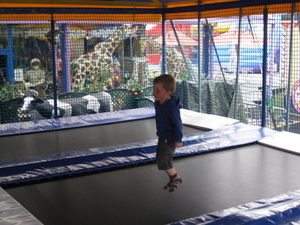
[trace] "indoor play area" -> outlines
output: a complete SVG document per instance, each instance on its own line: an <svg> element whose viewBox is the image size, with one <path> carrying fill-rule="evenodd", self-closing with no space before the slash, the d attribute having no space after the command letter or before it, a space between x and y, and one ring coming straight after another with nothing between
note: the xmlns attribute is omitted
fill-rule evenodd
<svg viewBox="0 0 300 225"><path fill-rule="evenodd" d="M158 224L226 224L231 225L254 224L300 224L300 183L297 175L300 168L300 152L297 142L300 133L299 66L299 2L224 0L182 1L147 0L135 1L71 1L63 0L39 3L32 1L21 2L17 1L0 3L0 186L0 224ZM183 107L180 111L183 128L183 147L177 148L174 157L174 164L183 178L183 184L173 194L163 190L166 175L157 169L155 156L157 143L153 90L153 79L162 74L172 74L176 81L175 96L179 97Z"/></svg>

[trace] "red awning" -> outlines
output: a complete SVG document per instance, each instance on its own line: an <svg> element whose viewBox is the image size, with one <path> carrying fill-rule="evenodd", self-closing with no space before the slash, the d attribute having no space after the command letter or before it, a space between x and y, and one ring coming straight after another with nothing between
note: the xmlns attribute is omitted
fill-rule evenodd
<svg viewBox="0 0 300 225"><path fill-rule="evenodd" d="M162 35L162 24L158 24L148 30L146 30L146 35ZM176 30L181 32L185 34L191 34L191 25L185 24L176 24L174 25ZM166 27L166 32L173 31L172 26L171 24L167 24Z"/></svg>
<svg viewBox="0 0 300 225"><path fill-rule="evenodd" d="M176 33L177 33L180 44L180 45L185 46L197 46L198 44L198 42L192 38L191 39L190 34L185 34L181 32L177 31ZM178 43L175 35L173 31L168 31L166 35L166 44L169 45L179 45L179 43ZM153 40L155 41L161 44L162 44L162 36L159 37Z"/></svg>

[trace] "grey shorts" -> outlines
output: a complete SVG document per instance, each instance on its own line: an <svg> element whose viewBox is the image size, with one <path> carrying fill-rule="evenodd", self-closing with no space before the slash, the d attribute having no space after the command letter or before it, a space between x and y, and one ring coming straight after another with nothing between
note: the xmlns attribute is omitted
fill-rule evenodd
<svg viewBox="0 0 300 225"><path fill-rule="evenodd" d="M175 152L175 143L171 142L169 142L164 138L159 138L158 141L158 143L156 151L156 162L159 170L167 170L173 168L172 162L173 156Z"/></svg>

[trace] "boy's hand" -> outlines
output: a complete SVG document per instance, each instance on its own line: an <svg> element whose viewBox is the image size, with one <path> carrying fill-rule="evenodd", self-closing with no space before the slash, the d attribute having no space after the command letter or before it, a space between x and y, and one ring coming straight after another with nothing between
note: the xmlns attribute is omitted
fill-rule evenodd
<svg viewBox="0 0 300 225"><path fill-rule="evenodd" d="M175 142L175 147L178 148L182 147L183 146L182 142Z"/></svg>

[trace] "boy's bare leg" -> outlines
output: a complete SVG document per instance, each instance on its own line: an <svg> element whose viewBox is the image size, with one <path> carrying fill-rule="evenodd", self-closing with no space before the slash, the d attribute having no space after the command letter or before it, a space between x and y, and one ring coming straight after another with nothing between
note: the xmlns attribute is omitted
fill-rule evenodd
<svg viewBox="0 0 300 225"><path fill-rule="evenodd" d="M166 171L166 172L170 177L176 174L176 171L174 167L172 168L164 171Z"/></svg>

